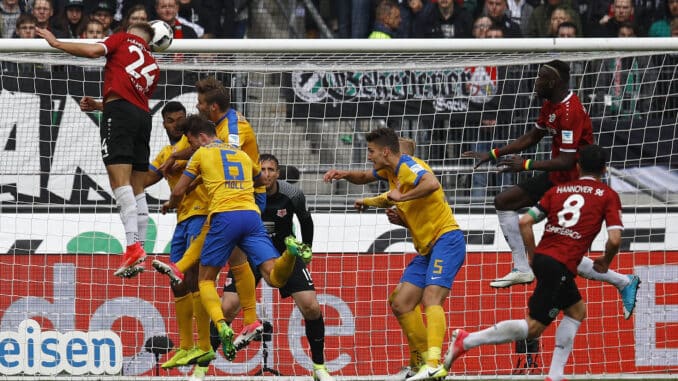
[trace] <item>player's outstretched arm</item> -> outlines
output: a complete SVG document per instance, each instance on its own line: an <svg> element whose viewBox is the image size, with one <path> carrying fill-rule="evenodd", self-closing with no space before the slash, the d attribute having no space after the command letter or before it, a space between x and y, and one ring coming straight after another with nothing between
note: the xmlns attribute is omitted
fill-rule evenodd
<svg viewBox="0 0 678 381"><path fill-rule="evenodd" d="M359 171L352 171L331 169L324 174L323 179L326 182L330 182L334 180L344 179L354 184L366 184L377 180L372 171L371 170Z"/></svg>
<svg viewBox="0 0 678 381"><path fill-rule="evenodd" d="M559 156L550 160L536 161L529 159L525 159L517 155L510 157L503 158L498 161L498 165L502 168L499 172L517 172L529 170L554 171L568 170L574 167L576 163L576 153L572 152L563 152L561 151Z"/></svg>
<svg viewBox="0 0 678 381"><path fill-rule="evenodd" d="M522 152L523 150L536 144L546 135L546 131L538 128L533 128L520 137L503 147L495 148L488 152L483 152L467 151L462 153L461 157L467 157L477 159L476 168L485 163L491 161L497 161L502 156L510 154Z"/></svg>
<svg viewBox="0 0 678 381"><path fill-rule="evenodd" d="M87 43L69 42L59 41L52 32L45 28L36 27L36 34L40 37L44 38L50 46L76 56L88 58L96 58L106 55L106 50L102 44L96 43Z"/></svg>
<svg viewBox="0 0 678 381"><path fill-rule="evenodd" d="M440 184L436 178L432 173L428 172L421 176L418 184L413 188L405 193L401 193L398 189L393 189L388 192L387 196L389 200L396 202L401 202L408 201L425 197L435 192L440 188Z"/></svg>
<svg viewBox="0 0 678 381"><path fill-rule="evenodd" d="M605 246L605 251L604 255L599 257L594 260L594 264L593 266L594 270L600 273L606 273L608 270L610 264L618 252L621 245L622 237L622 229L609 229L608 232L608 239Z"/></svg>

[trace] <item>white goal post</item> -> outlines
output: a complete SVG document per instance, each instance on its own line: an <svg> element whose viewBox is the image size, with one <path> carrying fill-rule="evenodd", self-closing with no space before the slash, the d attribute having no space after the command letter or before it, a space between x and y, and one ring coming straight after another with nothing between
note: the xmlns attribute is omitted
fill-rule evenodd
<svg viewBox="0 0 678 381"><path fill-rule="evenodd" d="M353 200L385 190L383 183L359 186L343 182L323 183L322 174L330 168L367 169L365 132L386 125L416 142L415 155L431 164L466 236L468 254L445 307L449 334L453 328L482 329L500 320L523 318L533 285L496 291L487 283L511 269L511 255L498 224L492 197L530 174L499 176L491 165L474 169L474 162L460 157L465 150L489 150L521 135L534 124L541 102L532 92L539 64L558 58L570 64L571 85L592 117L596 141L610 153L610 169L606 181L622 195L625 228L622 249L611 268L623 274L637 274L642 280L635 314L624 321L618 290L613 285L577 278L588 312L565 370L569 379L660 379L678 373L678 223L678 38L581 39L301 40L175 40L167 52L156 55L161 69L160 85L150 102L153 118L151 159L168 143L159 113L168 101L180 101L190 113L196 113L195 81L213 75L231 89L231 104L249 120L257 134L260 152L277 156L289 179L304 191L315 225L313 262L309 266L326 322L325 359L331 373L341 379L383 379L407 364L406 342L386 302L414 250L406 230L390 224L382 211L353 212ZM85 95L100 98L103 60L80 59L57 52L41 40L0 39L0 267L0 351L0 375L22 379L59 374L116 379L157 376L156 359L148 343L166 343L158 360L165 361L168 341L178 342L173 301L166 278L150 270L125 282L111 274L126 241L99 151L99 113L81 113L77 102ZM258 291L259 311L274 327L266 358L259 342L228 363L220 353L207 375L248 378L262 369L262 362L292 379L310 375L311 363L301 315L292 302L265 286ZM555 329L548 328L535 352L520 353L512 343L472 350L454 365L451 375L466 379L542 379L551 358ZM159 206L170 194L164 181L147 189L151 217L146 250L166 260L176 217L159 213ZM551 155L548 139L524 154L537 160ZM39 366L27 361L28 344L25 338L33 339L40 356L45 364ZM594 256L604 249L605 233L601 233L591 248ZM159 372L159 378L181 376L190 368ZM67 352L75 338L87 356ZM63 363L69 355L79 366Z"/></svg>

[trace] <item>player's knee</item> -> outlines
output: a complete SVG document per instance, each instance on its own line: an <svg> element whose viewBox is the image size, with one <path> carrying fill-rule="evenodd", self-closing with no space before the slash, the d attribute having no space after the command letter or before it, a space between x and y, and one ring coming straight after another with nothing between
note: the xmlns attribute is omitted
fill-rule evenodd
<svg viewBox="0 0 678 381"><path fill-rule="evenodd" d="M494 206L496 210L509 210L507 209L508 199L507 194L504 192L500 192L502 193L497 194L494 199Z"/></svg>
<svg viewBox="0 0 678 381"><path fill-rule="evenodd" d="M587 314L585 305L583 301L579 301L579 302L569 308L565 311L565 315L571 317L571 318L580 322L582 321L586 318Z"/></svg>
<svg viewBox="0 0 678 381"><path fill-rule="evenodd" d="M527 339L529 340L534 339L540 337L547 326L540 322L531 318L527 320L528 324L528 330Z"/></svg>
<svg viewBox="0 0 678 381"><path fill-rule="evenodd" d="M237 294L232 292L224 292L222 298L221 308L226 320L229 321L233 321L239 312L240 306Z"/></svg>
<svg viewBox="0 0 678 381"><path fill-rule="evenodd" d="M171 288L174 296L177 297L181 297L187 295L189 291L187 287L186 286L185 282L183 282L177 285L172 285Z"/></svg>
<svg viewBox="0 0 678 381"><path fill-rule="evenodd" d="M316 320L321 317L321 312L319 303L317 301L303 305L297 305L300 311L305 320Z"/></svg>

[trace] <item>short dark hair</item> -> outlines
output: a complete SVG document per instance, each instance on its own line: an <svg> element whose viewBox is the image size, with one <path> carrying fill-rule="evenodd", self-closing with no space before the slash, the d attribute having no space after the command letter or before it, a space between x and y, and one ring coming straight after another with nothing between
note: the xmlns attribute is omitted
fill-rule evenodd
<svg viewBox="0 0 678 381"><path fill-rule="evenodd" d="M216 131L214 123L200 115L193 114L188 116L179 123L178 127L185 135L189 136L198 136L201 132L209 136L216 136Z"/></svg>
<svg viewBox="0 0 678 381"><path fill-rule="evenodd" d="M375 12L375 19L378 21L382 21L388 18L393 9L399 7L394 1L390 0L381 0L377 6Z"/></svg>
<svg viewBox="0 0 678 381"><path fill-rule="evenodd" d="M486 30L486 32L493 31L497 31L502 33L502 36L504 36L504 31L503 27L500 26L493 22L491 26Z"/></svg>
<svg viewBox="0 0 678 381"><path fill-rule="evenodd" d="M186 115L186 110L183 104L177 101L171 101L167 103L166 104L161 111L162 118L166 117L167 114L177 112L182 112Z"/></svg>
<svg viewBox="0 0 678 381"><path fill-rule="evenodd" d="M279 162L277 158L272 154L266 153L262 154L260 154L259 159L259 163L266 161L273 161L275 164L277 169L279 169Z"/></svg>
<svg viewBox="0 0 678 381"><path fill-rule="evenodd" d="M205 101L209 104L217 104L222 111L226 111L230 106L230 92L223 86L222 82L213 77L207 77L196 82L196 92L205 96Z"/></svg>
<svg viewBox="0 0 678 381"><path fill-rule="evenodd" d="M559 24L558 29L559 30L562 28L572 28L575 30L575 34L579 33L578 32L577 25L570 21L566 21Z"/></svg>
<svg viewBox="0 0 678 381"><path fill-rule="evenodd" d="M388 148L394 153L399 153L399 138L393 129L387 127L383 127L377 129L370 132L366 135L366 141L369 143L374 143L379 146Z"/></svg>
<svg viewBox="0 0 678 381"><path fill-rule="evenodd" d="M607 154L605 150L598 145L592 144L591 145L585 146L579 150L579 154L578 163L583 173L601 175L606 167L607 159Z"/></svg>
<svg viewBox="0 0 678 381"><path fill-rule="evenodd" d="M36 17L31 14L23 13L16 19L15 26L18 30L20 26L24 24L32 23L37 25L38 22Z"/></svg>
<svg viewBox="0 0 678 381"><path fill-rule="evenodd" d="M636 26L632 23L627 21L619 24L618 29L619 30L623 28L627 28L632 30L635 36L636 34L637 36Z"/></svg>
<svg viewBox="0 0 678 381"><path fill-rule="evenodd" d="M553 60L544 64L556 69L560 78L561 82L565 84L569 84L570 74L570 68L568 64L560 60Z"/></svg>

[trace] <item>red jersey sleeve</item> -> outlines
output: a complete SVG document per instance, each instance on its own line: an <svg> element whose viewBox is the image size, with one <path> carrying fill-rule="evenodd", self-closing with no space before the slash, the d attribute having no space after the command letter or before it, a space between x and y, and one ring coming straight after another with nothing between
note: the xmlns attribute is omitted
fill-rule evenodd
<svg viewBox="0 0 678 381"><path fill-rule="evenodd" d="M109 57L113 54L120 45L121 41L123 41L124 35L123 33L114 33L100 43L104 45L106 49L106 56Z"/></svg>

